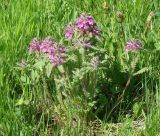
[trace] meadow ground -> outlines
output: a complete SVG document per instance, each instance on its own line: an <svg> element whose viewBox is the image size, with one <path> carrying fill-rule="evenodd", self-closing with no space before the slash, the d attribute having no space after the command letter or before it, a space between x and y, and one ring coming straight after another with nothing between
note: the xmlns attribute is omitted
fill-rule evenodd
<svg viewBox="0 0 160 136"><path fill-rule="evenodd" d="M8 136L51 135L72 136L70 135L80 136L90 135L119 136L160 136L160 39L160 0L1 0L0 5L0 135ZM73 49L71 43L67 41L64 35L64 29L69 22L74 22L81 13L89 14L94 17L97 26L102 30L97 42L92 45L93 49L85 49L81 47L77 49ZM50 36L70 50L66 54L67 60L60 66L54 67L47 62L47 67L39 58L35 61L35 56L28 53L29 43L34 37L38 37L42 39L48 36ZM141 43L142 48L136 52L126 52L125 48L127 41L133 38L139 39ZM94 65L89 61L93 57ZM24 58L24 65L20 62ZM99 56L97 61L94 56Z"/></svg>

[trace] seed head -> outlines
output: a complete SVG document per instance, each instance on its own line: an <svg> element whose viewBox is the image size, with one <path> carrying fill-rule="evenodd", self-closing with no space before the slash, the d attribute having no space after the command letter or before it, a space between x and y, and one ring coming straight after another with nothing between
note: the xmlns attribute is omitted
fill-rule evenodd
<svg viewBox="0 0 160 136"><path fill-rule="evenodd" d="M122 12L121 11L117 11L116 14L118 22L121 22L119 23L123 22L124 18L124 16Z"/></svg>

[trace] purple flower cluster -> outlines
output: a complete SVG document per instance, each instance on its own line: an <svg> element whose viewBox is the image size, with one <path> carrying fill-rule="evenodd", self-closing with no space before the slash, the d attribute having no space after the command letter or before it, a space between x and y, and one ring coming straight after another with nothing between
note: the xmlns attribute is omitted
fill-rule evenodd
<svg viewBox="0 0 160 136"><path fill-rule="evenodd" d="M83 14L80 15L73 24L69 23L66 28L65 31L65 36L66 38L71 39L73 37L74 33L78 32L77 31L81 32L81 34L85 35L92 34L93 36L101 34L99 33L102 31L98 28L96 23L93 17L89 15L87 15L83 13Z"/></svg>
<svg viewBox="0 0 160 136"><path fill-rule="evenodd" d="M77 18L75 25L82 33L83 31L83 34L86 34L91 33L95 35L99 35L100 34L100 30L97 26L95 21L93 17L85 14L81 14L80 17Z"/></svg>
<svg viewBox="0 0 160 136"><path fill-rule="evenodd" d="M137 39L131 39L133 40L129 40L126 45L125 50L126 52L130 51L135 52L143 47L141 47L141 42Z"/></svg>
<svg viewBox="0 0 160 136"><path fill-rule="evenodd" d="M64 58L63 53L67 50L65 48L61 46L62 47L54 48L55 49L50 52L48 57L51 63L55 65L59 65L63 63L64 62Z"/></svg>
<svg viewBox="0 0 160 136"><path fill-rule="evenodd" d="M39 46L41 52L44 53L50 53L54 51L54 47L56 42L54 41L53 40L51 37L49 37L45 38L44 40L42 40L40 45Z"/></svg>
<svg viewBox="0 0 160 136"><path fill-rule="evenodd" d="M47 54L50 61L53 65L59 65L63 63L64 61L64 53L66 50L67 49L56 42L50 37L49 37L45 38L45 39L41 41L36 38L34 38L30 44L30 48L29 49L32 54L33 52L36 53L38 52L42 54Z"/></svg>

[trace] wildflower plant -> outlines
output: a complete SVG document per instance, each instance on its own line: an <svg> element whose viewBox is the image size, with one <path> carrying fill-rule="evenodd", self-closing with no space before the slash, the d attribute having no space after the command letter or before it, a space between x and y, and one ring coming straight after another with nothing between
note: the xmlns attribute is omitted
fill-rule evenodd
<svg viewBox="0 0 160 136"><path fill-rule="evenodd" d="M77 114L84 118L96 116L102 111L100 110L93 114L97 107L104 106L109 101L117 98L116 94L118 94L123 89L122 96L127 89L121 86L121 82L115 84L117 76L116 74L122 75L123 71L122 66L118 66L121 68L115 71L115 66L117 67L116 57L111 55L109 56L106 50L101 47L100 43L101 35L101 31L96 22L94 18L90 15L83 13L74 21L65 26L64 35L66 41L65 46L61 44L55 40L50 36L42 39L38 38L33 38L29 44L28 55L27 59L22 61L18 64L18 68L21 72L20 71L21 80L20 78L21 85L27 87L31 88L35 91L29 93L29 99L24 90L22 95L24 99L20 99L17 103L17 105L27 104L31 103L35 103L37 112L47 108L47 111L43 111L47 114L55 110L54 118L56 116L61 116L66 124L68 121L66 120L71 120L77 116ZM140 40L133 39L128 41L125 47L126 54L136 54L138 50L142 48ZM129 70L129 78L127 82L125 79L126 84L129 84L134 71L133 65ZM68 108L74 109L72 115L68 115ZM109 93L114 94L110 98L106 97ZM103 92L106 88L109 88L109 91ZM113 109L110 107L111 110L108 116L111 114ZM38 100L35 99L36 94L38 96ZM105 85L109 85L106 87ZM115 96L116 98L112 97Z"/></svg>
<svg viewBox="0 0 160 136"><path fill-rule="evenodd" d="M72 86L74 86L77 91L73 92L75 96L79 97L76 95L79 94L81 95L78 95L84 98L83 103L83 109L87 109L85 110L88 111L93 107L87 108L89 103L91 103L92 107L94 104L92 103L95 96L96 96L96 89L97 81L96 76L97 74L100 69L99 65L103 65L103 61L99 59L99 55L103 56L104 52L102 53L99 49L101 48L96 48L96 45L99 39L101 34L101 30L99 29L95 20L92 16L88 15L89 14L82 13L74 22L70 22L66 27L64 31L65 35L65 38L69 41L70 41L71 48L73 51L70 55L74 57L71 57L75 59L75 61L74 62L69 60L73 66L72 65L72 70L70 71L70 75L72 78L71 82ZM101 59L105 59L102 56Z"/></svg>
<svg viewBox="0 0 160 136"><path fill-rule="evenodd" d="M26 100L32 102L37 95L39 99L39 100L42 99L45 106L48 100L51 102L52 100L52 96L50 93L48 83L51 81L47 79L52 78L53 80L56 75L60 70L58 69L62 69L61 72L63 69L62 64L65 63L65 56L66 48L62 45L57 42L50 37L47 37L43 39L35 38L32 39L29 45L28 55L27 59L22 61L19 63L18 64L18 70L21 70L21 74L20 76L21 82L20 80L22 86L27 86L33 89L34 90L34 95L26 96L26 94L24 90L21 98L17 103L17 105L22 104L24 104L26 98L27 99L29 100ZM42 91L39 91L37 90L37 86L41 85L39 84L43 84L40 90ZM23 98L24 101L22 103L22 98ZM55 74L52 74L53 70ZM31 92L30 92L31 94L33 93ZM51 105L51 104L52 103L48 104Z"/></svg>
<svg viewBox="0 0 160 136"><path fill-rule="evenodd" d="M96 45L100 36L101 31L98 27L93 17L89 15L82 13L73 23L69 23L65 29L65 38L70 41L68 46L64 46L56 41L50 36L43 39L37 38L33 38L29 45L29 55L27 59L28 66L21 76L25 79L27 78L29 85L36 90L36 86L42 84L42 89L39 93L37 89L37 94L39 97L38 101L42 101L46 108L48 99L51 107L53 102L59 103L64 106L62 111L65 112L67 106L71 104L75 110L79 111L80 114L84 114L83 109L85 112L85 117L92 108L96 105L94 100L97 94L97 89L96 89L98 78L97 80L97 76L102 69L103 68L99 68L103 65L104 53L106 52L96 49ZM53 94L51 93L50 86L54 87ZM80 102L74 103L76 98ZM55 108L59 105L54 105ZM31 101L34 98L30 98Z"/></svg>

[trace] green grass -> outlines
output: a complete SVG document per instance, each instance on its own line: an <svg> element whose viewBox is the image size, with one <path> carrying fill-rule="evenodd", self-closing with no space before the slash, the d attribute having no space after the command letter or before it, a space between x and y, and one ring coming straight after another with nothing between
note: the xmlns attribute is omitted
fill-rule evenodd
<svg viewBox="0 0 160 136"><path fill-rule="evenodd" d="M39 117L38 116L32 104L16 106L18 98L19 100L22 92L17 75L14 69L17 63L23 58L27 58L29 43L33 37L45 37L49 35L53 37L58 41L65 43L64 36L64 28L70 21L74 21L79 14L83 12L89 13L95 18L98 25L101 28L103 40L99 45L108 52L110 56L114 56L117 60L117 66L120 63L125 43L127 40L134 37L142 40L144 50L138 54L138 62L136 69L148 68L149 70L136 76L133 80L128 90L134 91L127 97L126 97L122 104L118 105L120 112L115 111L107 121L106 119L108 111L103 106L98 108L101 127L99 128L101 132L95 135L103 135L134 136L156 136L160 135L160 60L160 4L159 0L106 0L107 4L105 9L103 0L19 0L1 0L0 5L0 86L0 135L7 135L11 136L24 135L49 135L49 127L47 125L46 121L55 111L55 107L46 115ZM94 120L86 120L74 107L77 100L76 99L65 101L65 102L70 104L64 111L59 108L59 104L56 105L59 114L57 117L58 126L51 126L53 132L52 135L93 135L92 132ZM116 11L122 11L125 17L123 24L124 35L122 34L121 23L117 23ZM148 28L147 32L143 35L147 18L152 10L155 14ZM23 90L35 93L30 86L24 86ZM114 74L116 81L121 83L121 79L116 79L119 77L124 76ZM133 125L133 122L137 122L143 120L141 125ZM118 73L120 67L116 67L113 73ZM46 107L43 107L42 114L46 112ZM73 127L74 121L78 124L76 127ZM37 88L42 90L40 83ZM108 109L114 105L108 105ZM130 109L133 113L129 113L128 109ZM35 99L35 102L38 98L38 95ZM115 90L116 86L111 89ZM118 99L115 95L114 99ZM120 69L123 69L124 64ZM88 123L91 122L91 127ZM131 107L126 108L127 105ZM146 129L139 129L141 127Z"/></svg>

